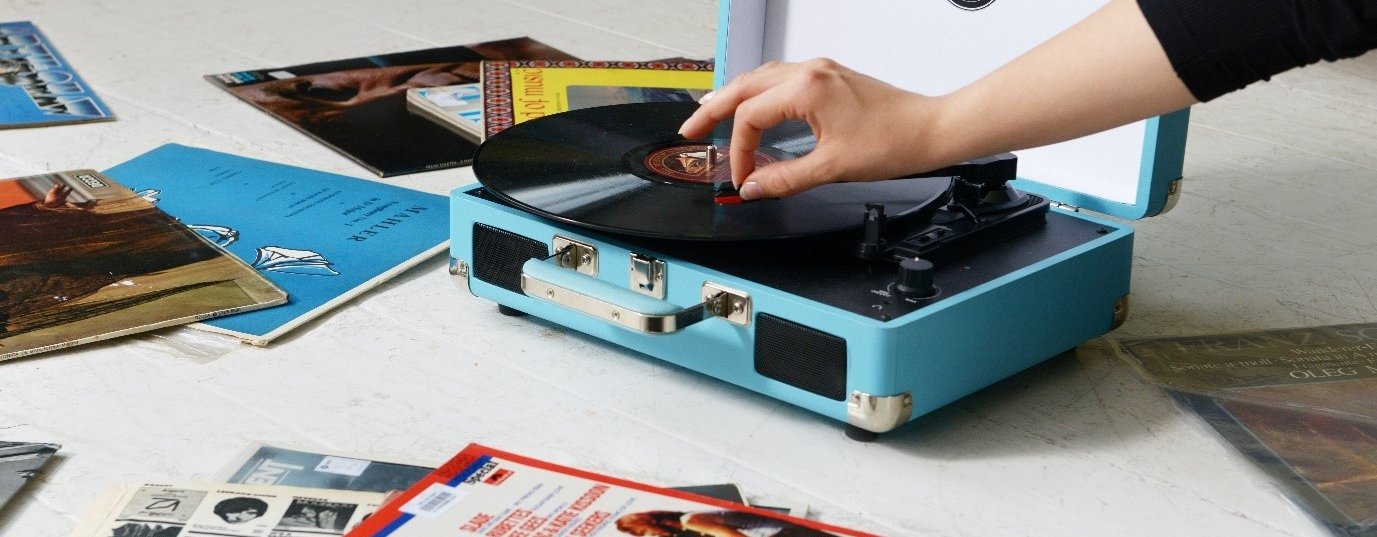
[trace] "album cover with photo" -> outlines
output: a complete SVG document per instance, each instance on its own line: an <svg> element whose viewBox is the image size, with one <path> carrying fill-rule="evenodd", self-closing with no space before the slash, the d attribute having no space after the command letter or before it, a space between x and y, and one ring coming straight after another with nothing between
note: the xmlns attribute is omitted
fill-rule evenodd
<svg viewBox="0 0 1377 537"><path fill-rule="evenodd" d="M350 532L347 537L423 537L511 535L515 529L524 535L570 535L592 537L720 535L760 535L806 537L868 536L872 534L705 496L633 482L510 453L471 443L468 447L399 496L392 497L374 515Z"/></svg>
<svg viewBox="0 0 1377 537"><path fill-rule="evenodd" d="M61 54L47 37L30 21L0 22L0 129L114 120L112 112Z"/></svg>
<svg viewBox="0 0 1377 537"><path fill-rule="evenodd" d="M78 170L0 180L0 299L0 361L74 345L286 303L287 294L248 266L112 179L94 170Z"/></svg>
<svg viewBox="0 0 1377 537"><path fill-rule="evenodd" d="M206 76L207 79L248 103L342 153L382 177L468 165L471 161L477 144L407 111L406 90L479 82L480 61L529 59L560 60L574 59L570 55L538 41L524 37L512 39L291 66L238 71Z"/></svg>

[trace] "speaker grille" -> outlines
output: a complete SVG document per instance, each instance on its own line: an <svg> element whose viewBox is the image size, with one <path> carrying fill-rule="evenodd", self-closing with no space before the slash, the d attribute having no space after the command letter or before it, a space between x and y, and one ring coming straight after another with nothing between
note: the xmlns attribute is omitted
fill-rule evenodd
<svg viewBox="0 0 1377 537"><path fill-rule="evenodd" d="M846 340L772 315L761 313L756 316L755 345L755 370L761 375L834 400L846 400L847 358Z"/></svg>
<svg viewBox="0 0 1377 537"><path fill-rule="evenodd" d="M480 280L516 293L521 294L520 279L523 264L530 259L547 257L548 252L545 244L511 232L476 222L473 227L473 251L474 277Z"/></svg>

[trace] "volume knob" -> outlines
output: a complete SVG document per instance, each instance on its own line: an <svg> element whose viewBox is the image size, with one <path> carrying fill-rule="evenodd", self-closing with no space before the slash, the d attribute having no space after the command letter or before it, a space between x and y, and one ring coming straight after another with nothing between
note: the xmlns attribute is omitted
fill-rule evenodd
<svg viewBox="0 0 1377 537"><path fill-rule="evenodd" d="M917 258L902 260L899 265L898 276L895 282L894 289L901 295L907 298L929 298L936 294L933 277L934 271L934 266L931 262Z"/></svg>

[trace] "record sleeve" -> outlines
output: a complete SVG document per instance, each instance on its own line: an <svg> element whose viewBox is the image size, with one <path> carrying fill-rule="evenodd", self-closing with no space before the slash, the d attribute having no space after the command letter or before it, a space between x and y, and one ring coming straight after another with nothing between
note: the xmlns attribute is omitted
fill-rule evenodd
<svg viewBox="0 0 1377 537"><path fill-rule="evenodd" d="M795 537L866 536L870 534L730 502L632 482L472 444L426 478L393 499L347 537L419 537L549 535L573 535L586 537L696 535L786 535Z"/></svg>
<svg viewBox="0 0 1377 537"><path fill-rule="evenodd" d="M407 91L407 108L411 113L429 120L449 130L474 143L481 143L483 126L483 105L481 84L476 83L429 88L412 88Z"/></svg>
<svg viewBox="0 0 1377 537"><path fill-rule="evenodd" d="M61 446L56 444L22 442L0 441L0 510L11 499L28 480L34 476Z"/></svg>
<svg viewBox="0 0 1377 537"><path fill-rule="evenodd" d="M407 111L406 92L409 88L432 87L478 82L481 60L526 59L566 60L574 57L527 37L512 39L275 68L254 69L206 76L208 80L250 104L323 143L383 177L461 166L470 163L476 144Z"/></svg>
<svg viewBox="0 0 1377 537"><path fill-rule="evenodd" d="M482 70L484 137L495 134L515 124L560 112L620 104L651 102L695 102L713 88L713 63L680 59L669 59L645 62L615 61L561 61L557 62L534 60L484 62Z"/></svg>
<svg viewBox="0 0 1377 537"><path fill-rule="evenodd" d="M236 484L277 485L386 493L396 490L405 490L434 470L428 467L372 460L360 457L308 452L263 444L256 444L251 446L225 469L223 481Z"/></svg>
<svg viewBox="0 0 1377 537"><path fill-rule="evenodd" d="M307 537L340 536L372 514L386 496L381 493L294 487L199 483L165 483L113 485L100 495L69 537L187 537L198 536L231 537Z"/></svg>
<svg viewBox="0 0 1377 537"><path fill-rule="evenodd" d="M253 444L221 471L221 480L228 483L264 485L282 485L343 490L386 492L405 490L434 471L434 467L429 467L373 460L359 456L348 456L309 452L262 444ZM673 489L732 502L746 504L745 499L738 486L732 483L672 487ZM772 506L765 509L779 510ZM786 508L785 512L796 514Z"/></svg>
<svg viewBox="0 0 1377 537"><path fill-rule="evenodd" d="M1111 338L1117 353L1147 378L1169 389L1203 395L1341 414L1377 422L1377 323L1304 327L1160 338Z"/></svg>
<svg viewBox="0 0 1377 537"><path fill-rule="evenodd" d="M261 346L441 252L448 243L448 201L445 197L382 183L169 143L108 170L110 176L140 191L145 198L256 269L261 275L290 293L288 305L197 323L194 328L231 335Z"/></svg>
<svg viewBox="0 0 1377 537"><path fill-rule="evenodd" d="M111 178L93 170L78 170L0 180L0 360L8 359L172 325L262 308L287 302L286 294L243 262L219 248Z"/></svg>
<svg viewBox="0 0 1377 537"><path fill-rule="evenodd" d="M1178 392L1173 392L1178 402L1197 413L1226 441L1251 463L1268 475L1297 503L1336 535L1347 537L1377 537L1377 454L1377 424L1323 412L1313 412Z"/></svg>
<svg viewBox="0 0 1377 537"><path fill-rule="evenodd" d="M114 120L114 115L86 82L57 50L51 41L30 21L0 22L0 129Z"/></svg>

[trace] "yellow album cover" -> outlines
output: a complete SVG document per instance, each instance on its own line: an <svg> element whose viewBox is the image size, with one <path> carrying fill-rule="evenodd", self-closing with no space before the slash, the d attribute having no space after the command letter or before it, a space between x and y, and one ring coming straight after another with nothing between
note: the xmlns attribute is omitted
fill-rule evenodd
<svg viewBox="0 0 1377 537"><path fill-rule="evenodd" d="M684 60L667 60L646 62L564 61L529 60L525 61L484 61L482 70L484 135L490 136L518 123L564 111L627 103L696 101L713 88L713 63Z"/></svg>

